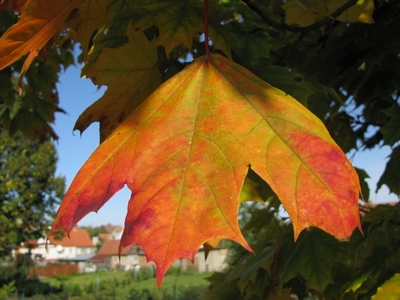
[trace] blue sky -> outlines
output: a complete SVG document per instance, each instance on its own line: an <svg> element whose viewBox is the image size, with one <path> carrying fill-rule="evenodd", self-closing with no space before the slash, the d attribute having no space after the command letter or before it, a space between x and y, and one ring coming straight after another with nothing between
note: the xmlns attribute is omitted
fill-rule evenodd
<svg viewBox="0 0 400 300"><path fill-rule="evenodd" d="M98 90L89 79L84 79L80 78L80 71L79 67L71 66L60 78L60 82L58 85L60 100L60 105L68 114L57 113L54 129L60 138L56 145L58 152L59 161L57 167L57 174L65 177L68 188L76 173L99 144L99 128L97 123L91 125L82 135L77 131L73 132L74 125L79 115L92 103L101 97L105 90L105 88ZM382 187L377 194L374 193L376 184L386 165L387 157L390 153L390 147L383 147L378 149L365 151L351 156L350 159L356 167L364 168L372 178L368 180L371 190L370 199L374 202L385 202L398 200L397 196L390 194L386 186ZM93 226L98 226L109 223L117 225L123 225L127 209L127 204L130 197L130 191L126 188L117 194L96 213L91 213L82 220L78 225Z"/></svg>

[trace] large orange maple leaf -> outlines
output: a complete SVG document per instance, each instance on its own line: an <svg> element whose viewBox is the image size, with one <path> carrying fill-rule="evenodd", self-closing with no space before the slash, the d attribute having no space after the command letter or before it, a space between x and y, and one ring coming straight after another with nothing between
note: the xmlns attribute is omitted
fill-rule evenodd
<svg viewBox="0 0 400 300"><path fill-rule="evenodd" d="M76 176L63 201L53 225L53 233L63 227L68 231L89 212L96 211L116 192L126 184L132 192L125 223L125 228L121 241L121 248L133 243L140 245L145 251L147 259L155 262L157 266L157 281L159 286L169 266L177 259L186 258L192 261L200 246L207 242L214 245L222 238L234 240L247 249L251 250L242 235L237 221L240 192L249 167L266 180L279 197L291 217L296 239L302 229L312 226L317 226L340 239L349 237L356 226L360 227L358 211L359 180L356 173L345 155L332 139L320 120L295 100L281 91L269 85L242 67L219 55L200 58L165 83L143 102L95 151Z"/></svg>

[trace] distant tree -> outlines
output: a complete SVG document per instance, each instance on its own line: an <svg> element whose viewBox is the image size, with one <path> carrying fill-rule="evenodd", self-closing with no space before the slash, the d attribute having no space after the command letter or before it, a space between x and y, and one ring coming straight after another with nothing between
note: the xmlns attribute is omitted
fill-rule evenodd
<svg viewBox="0 0 400 300"><path fill-rule="evenodd" d="M43 235L43 231L48 229L54 215L56 209L63 195L65 186L65 179L59 176L55 176L57 158L55 146L49 141L42 143L35 141L25 139L20 133L10 137L4 130L0 132L0 211L0 255L2 256L6 254L8 246L17 245L30 239L38 238Z"/></svg>
<svg viewBox="0 0 400 300"><path fill-rule="evenodd" d="M101 233L107 233L107 232L103 226L81 226L81 228L86 229L88 233L91 238L98 236Z"/></svg>

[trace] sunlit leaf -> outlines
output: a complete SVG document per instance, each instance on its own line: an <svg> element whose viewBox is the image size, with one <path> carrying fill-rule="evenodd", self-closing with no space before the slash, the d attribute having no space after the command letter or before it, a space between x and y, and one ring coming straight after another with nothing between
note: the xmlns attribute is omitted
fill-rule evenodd
<svg viewBox="0 0 400 300"><path fill-rule="evenodd" d="M390 192L400 195L400 184L399 186L400 178L400 174L398 168L400 164L400 146L393 148L391 155L390 153L390 158L386 165L384 173L381 176L377 184L377 188L376 191L380 189L383 184L387 185L388 189L389 187Z"/></svg>
<svg viewBox="0 0 400 300"><path fill-rule="evenodd" d="M400 299L400 274L395 274L393 277L386 281L383 285L378 288L377 293L370 299L375 300L396 300Z"/></svg>
<svg viewBox="0 0 400 300"><path fill-rule="evenodd" d="M295 239L305 227L316 226L340 239L349 238L355 227L359 227L358 204L359 182L356 172L342 151L334 142L320 120L294 99L263 81L242 67L219 55L198 59L165 83L143 102L95 151L76 176L60 208L52 230L64 228L68 231L89 212L98 210L112 195L126 184L132 192L121 243L122 248L133 243L140 245L145 250L147 259L155 262L157 266L157 279L159 286L168 268L176 259L186 258L192 261L201 244L225 238L233 240L250 250L240 231L237 218L240 192L249 167L268 183L278 196L292 218Z"/></svg>
<svg viewBox="0 0 400 300"><path fill-rule="evenodd" d="M180 0L152 1L142 6L147 12L146 16L134 24L144 30L154 25L158 27L159 31L159 35L157 39L157 45L161 45L165 47L166 53L168 56L174 48L182 44L191 50L192 42L193 38L200 32L204 32L204 24L203 5L196 1L188 0L184 1ZM223 51L225 55L230 56L230 43L221 25L211 19L210 21L209 34L215 48Z"/></svg>
<svg viewBox="0 0 400 300"><path fill-rule="evenodd" d="M0 39L0 70L11 64L29 52L35 50L40 50L49 40L52 36L60 30L63 24L73 9L82 0L28 0L24 5L21 15L17 23L8 29Z"/></svg>
<svg viewBox="0 0 400 300"><path fill-rule="evenodd" d="M75 30L74 31L76 40L81 42L83 52L85 56L90 49L90 45L91 41L95 35L96 31L100 25L105 24L108 20L107 13L112 1L110 0L85 0L80 3L76 8L72 16L69 20L68 26Z"/></svg>
<svg viewBox="0 0 400 300"><path fill-rule="evenodd" d="M100 122L100 140L103 141L143 100L161 84L161 80L157 66L157 51L153 42L148 41L142 31L136 31L130 26L126 34L130 41L123 46L115 48L105 48L98 57L97 62L86 69L84 74L92 79L95 84L109 86L105 95L84 111L75 124L75 128L82 132L92 123L97 121Z"/></svg>

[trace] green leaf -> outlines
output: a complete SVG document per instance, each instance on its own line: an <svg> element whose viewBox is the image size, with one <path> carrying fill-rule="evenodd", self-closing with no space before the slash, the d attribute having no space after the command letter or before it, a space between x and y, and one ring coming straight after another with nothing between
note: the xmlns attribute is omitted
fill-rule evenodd
<svg viewBox="0 0 400 300"><path fill-rule="evenodd" d="M356 168L355 168L357 173L360 180L361 192L364 201L365 200L367 202L369 200L370 192L368 183L366 181L367 178L371 178L370 177L366 171L362 169Z"/></svg>
<svg viewBox="0 0 400 300"><path fill-rule="evenodd" d="M282 285L283 284L294 278L299 274L304 278L307 283L308 288L313 289L321 293L322 293L328 284L333 283L333 280L331 276L331 269L334 261L340 261L343 250L341 244L331 236L328 235L320 230L314 228L309 231L301 234L292 254L286 262L280 272L279 277Z"/></svg>
<svg viewBox="0 0 400 300"><path fill-rule="evenodd" d="M230 281L226 279L226 274L222 273L214 272L210 277L206 278L214 288L206 293L206 300L218 300L223 299L238 300L242 300L243 298L240 293L237 287L237 280Z"/></svg>
<svg viewBox="0 0 400 300"><path fill-rule="evenodd" d="M377 187L376 192L380 189L383 184L387 185L391 193L395 193L396 195L400 195L400 173L398 167L399 169L400 163L400 146L399 146L395 148L394 148L390 156L390 158L386 165L386 167L384 172L380 178L377 184Z"/></svg>
<svg viewBox="0 0 400 300"><path fill-rule="evenodd" d="M396 142L400 140L400 106L396 104L390 108L384 111L390 118L388 122L382 127L381 127L380 131L383 135L383 138L386 144L393 146Z"/></svg>
<svg viewBox="0 0 400 300"><path fill-rule="evenodd" d="M265 248L258 252L255 256L251 256L247 259L238 264L234 271L233 271L229 277L231 279L235 278L239 279L238 285L242 295L250 283L254 283L256 282L259 269L263 269L270 274L270 268L274 260L276 250L275 246L270 246Z"/></svg>
<svg viewBox="0 0 400 300"><path fill-rule="evenodd" d="M256 74L266 81L290 95L304 105L308 107L308 98L313 95L317 94L321 94L327 99L336 101L340 103L342 101L333 88L324 85L307 79L302 75L296 72L291 71L284 67L271 65L266 67L264 66L257 69Z"/></svg>

